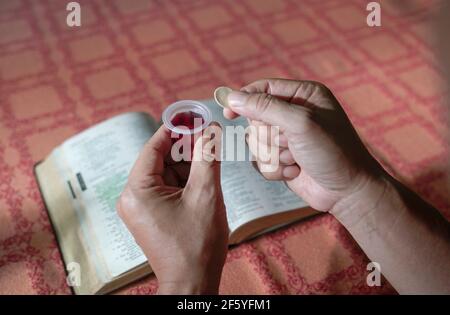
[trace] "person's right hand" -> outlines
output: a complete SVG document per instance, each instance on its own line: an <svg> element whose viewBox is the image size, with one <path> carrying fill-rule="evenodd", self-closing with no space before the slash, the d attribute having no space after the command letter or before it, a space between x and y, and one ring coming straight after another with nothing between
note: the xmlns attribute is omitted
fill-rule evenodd
<svg viewBox="0 0 450 315"><path fill-rule="evenodd" d="M279 126L280 134L278 141L270 134L271 144L278 142L283 149L279 154L281 164L273 173L262 172L267 179L284 180L291 189L317 210L328 211L348 230L372 262L377 262L384 275L399 293L414 294L445 294L450 292L450 268L450 224L439 212L388 174L365 148L340 105L330 91L320 83L301 81L275 80L261 80L244 87L241 92L231 92L227 100L232 110L225 110L224 115L228 118L234 118L237 114L247 117L252 125ZM248 138L250 150L261 160L260 152L267 152L264 143L264 129L259 128L257 134L251 134Z"/></svg>
<svg viewBox="0 0 450 315"><path fill-rule="evenodd" d="M254 82L242 88L240 92L234 91L229 95L228 100L231 109L224 109L224 116L231 119L241 115L249 119L249 123L257 126L266 125L279 127L279 138L272 135L263 128L257 128L257 132L250 133L248 140L250 149L256 157L258 167L263 175L270 180L284 180L290 188L314 208L321 211L332 211L336 204L362 189L370 182L376 180L382 169L365 148L340 105L328 88L318 82L275 79L268 79ZM261 158L260 152L267 152L267 145L271 146L280 145L279 164L274 171L264 172L261 167L267 157Z"/></svg>

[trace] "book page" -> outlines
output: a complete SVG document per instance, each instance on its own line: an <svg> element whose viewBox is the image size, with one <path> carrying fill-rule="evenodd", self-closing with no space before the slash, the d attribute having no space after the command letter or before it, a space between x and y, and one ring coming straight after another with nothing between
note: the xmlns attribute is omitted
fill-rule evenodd
<svg viewBox="0 0 450 315"><path fill-rule="evenodd" d="M288 189L284 182L267 181L258 171L254 169L250 162L229 162L225 161L222 165L222 188L227 211L230 230L233 231L241 225L257 218L273 214L307 206L305 202Z"/></svg>
<svg viewBox="0 0 450 315"><path fill-rule="evenodd" d="M74 197L73 202L78 216L83 237L92 256L99 258L96 262L97 272L106 281L123 273L136 266L145 262L146 258L121 220L116 213L116 202L126 182L129 173L142 147L156 130L156 125L148 115L143 113L129 113L114 117L79 134L64 142L57 153L60 173L67 177L65 181L70 181L70 188Z"/></svg>
<svg viewBox="0 0 450 315"><path fill-rule="evenodd" d="M228 120L222 116L222 108L216 104L214 100L202 101L210 108L213 114L213 119L221 124L223 128L223 136L221 174L221 182L224 199L226 207L229 226L231 232L241 225L257 218L276 213L308 206L305 202L291 191L283 182L271 181L267 181L253 166L250 160L251 154L246 145L246 152L237 152L237 150L229 154L226 149L225 142L227 137L227 133L224 127L229 126L248 126L247 119L240 117L233 120ZM232 160L232 156L237 157L237 154L241 154L245 157L245 161L236 161Z"/></svg>

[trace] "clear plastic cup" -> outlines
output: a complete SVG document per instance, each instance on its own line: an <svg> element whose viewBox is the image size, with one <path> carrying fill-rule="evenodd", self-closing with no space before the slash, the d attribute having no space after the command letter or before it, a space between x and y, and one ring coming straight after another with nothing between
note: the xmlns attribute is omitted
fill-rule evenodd
<svg viewBox="0 0 450 315"><path fill-rule="evenodd" d="M170 130L175 133L182 135L193 135L198 133L205 129L212 121L212 114L208 107L204 104L198 101L192 100L182 100L174 103L168 106L164 111L162 115L162 120L165 126ZM173 120L180 114L189 115L193 113L193 117L197 117L202 119L202 122L194 125L194 127L188 126L183 125L179 126L174 125Z"/></svg>

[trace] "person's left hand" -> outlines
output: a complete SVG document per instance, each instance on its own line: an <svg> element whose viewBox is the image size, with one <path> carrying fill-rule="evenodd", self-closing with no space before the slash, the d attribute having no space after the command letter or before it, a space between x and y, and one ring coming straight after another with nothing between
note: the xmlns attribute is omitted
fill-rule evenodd
<svg viewBox="0 0 450 315"><path fill-rule="evenodd" d="M180 294L205 293L217 293L228 246L228 228L224 203L220 183L220 164L219 160L221 135L208 136L206 131L196 142L192 162L173 162L170 156L172 141L169 130L162 126L144 147L130 174L127 184L118 202L118 213L147 257L150 264L158 279L159 285L158 293L163 294L175 293ZM214 126L216 131L221 127Z"/></svg>

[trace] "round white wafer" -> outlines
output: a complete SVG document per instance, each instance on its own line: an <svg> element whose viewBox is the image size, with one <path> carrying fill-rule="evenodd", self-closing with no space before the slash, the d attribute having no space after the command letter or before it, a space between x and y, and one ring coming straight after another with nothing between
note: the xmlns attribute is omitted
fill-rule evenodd
<svg viewBox="0 0 450 315"><path fill-rule="evenodd" d="M232 89L228 87L226 87L222 86L224 87L219 87L215 89L214 94L214 98L217 103L224 108L228 108L229 107L228 102L228 96L231 91L232 93Z"/></svg>

